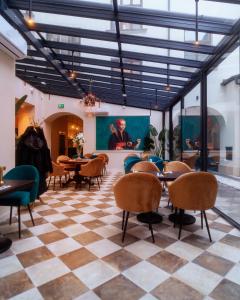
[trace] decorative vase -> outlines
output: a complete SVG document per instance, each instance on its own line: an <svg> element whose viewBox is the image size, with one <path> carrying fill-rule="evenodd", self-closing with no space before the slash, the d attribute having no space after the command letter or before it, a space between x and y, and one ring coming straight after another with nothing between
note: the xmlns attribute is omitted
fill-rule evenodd
<svg viewBox="0 0 240 300"><path fill-rule="evenodd" d="M80 158L82 157L82 146L78 146L77 149L77 157Z"/></svg>

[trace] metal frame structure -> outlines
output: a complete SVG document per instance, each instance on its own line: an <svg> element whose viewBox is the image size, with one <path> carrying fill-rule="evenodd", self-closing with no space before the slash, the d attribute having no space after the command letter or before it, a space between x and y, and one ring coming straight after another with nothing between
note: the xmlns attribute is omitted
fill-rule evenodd
<svg viewBox="0 0 240 300"><path fill-rule="evenodd" d="M153 92L158 89L157 110L163 111L167 110L175 104L201 80L201 74L209 69L217 61L219 56L235 45L236 36L240 31L239 20L236 24L233 20L201 16L198 17L198 32L226 35L218 47L201 44L197 46L189 42L182 42L166 39L161 39L130 34L121 29L121 24L126 23L177 29L188 31L194 31L196 26L195 16L193 15L125 6L119 5L118 0L113 0L112 4L108 4L71 0L58 0L57 2L50 0L37 0L32 2L32 12L49 13L108 21L111 25L115 24L115 30L101 31L37 23L31 29L24 20L22 10L29 10L28 1L20 0L1 0L0 12L24 37L31 47L28 52L29 57L16 63L16 75L46 93L52 93L68 95L72 97L81 98L86 93L89 80L93 78L93 90L108 103L119 103L135 107L150 108L155 101ZM113 49L96 46L87 46L80 43L70 43L48 40L48 34L61 36L76 37L80 39L89 39L95 41L103 41L110 42L114 45ZM168 49L168 55L161 55L144 53L137 51L124 51L124 44L157 48ZM205 59L201 61L191 59L169 56L170 50L179 51L184 54L189 52L204 55ZM77 79L69 79L68 72L71 68L72 56L66 53L74 52L74 69L77 74ZM237 3L233 0L226 1L216 0L208 0L230 3ZM169 77L170 92L165 90ZM92 53L97 58L91 58ZM40 82L45 82L44 87Z"/></svg>

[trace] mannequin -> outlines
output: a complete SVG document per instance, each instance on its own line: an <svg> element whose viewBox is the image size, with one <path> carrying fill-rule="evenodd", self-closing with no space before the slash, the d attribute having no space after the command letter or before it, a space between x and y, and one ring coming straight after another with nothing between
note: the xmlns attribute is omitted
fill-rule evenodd
<svg viewBox="0 0 240 300"><path fill-rule="evenodd" d="M52 166L50 152L45 138L44 133L42 128L38 126L29 126L22 135L21 135L17 144L16 153L16 165L25 165L23 164L34 165L38 169L40 177L38 197L42 194L47 190L46 177L47 179L48 172L52 172Z"/></svg>

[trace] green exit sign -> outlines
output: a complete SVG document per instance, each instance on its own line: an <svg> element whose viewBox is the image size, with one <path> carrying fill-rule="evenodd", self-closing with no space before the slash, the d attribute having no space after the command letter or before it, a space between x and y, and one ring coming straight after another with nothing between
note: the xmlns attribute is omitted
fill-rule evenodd
<svg viewBox="0 0 240 300"><path fill-rule="evenodd" d="M58 108L61 109L65 108L64 107L64 104L58 104Z"/></svg>

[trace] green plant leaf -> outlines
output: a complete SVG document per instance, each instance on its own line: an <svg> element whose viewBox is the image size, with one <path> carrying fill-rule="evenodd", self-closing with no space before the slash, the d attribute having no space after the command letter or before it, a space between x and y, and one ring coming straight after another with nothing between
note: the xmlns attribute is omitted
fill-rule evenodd
<svg viewBox="0 0 240 300"><path fill-rule="evenodd" d="M150 134L155 137L158 136L158 132L156 128L152 125L150 123L149 128Z"/></svg>

